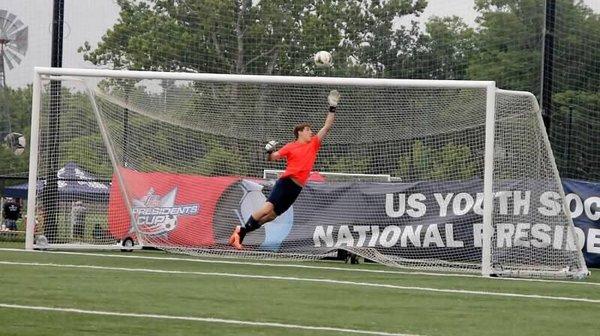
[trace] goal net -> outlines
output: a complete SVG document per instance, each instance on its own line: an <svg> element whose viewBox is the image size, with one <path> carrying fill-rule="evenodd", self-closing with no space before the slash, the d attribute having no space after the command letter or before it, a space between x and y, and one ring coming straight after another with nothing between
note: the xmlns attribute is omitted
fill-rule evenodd
<svg viewBox="0 0 600 336"><path fill-rule="evenodd" d="M411 269L478 272L485 275L575 277L588 274L572 222L535 99L530 93L499 90L490 82L281 77L37 68L34 86L31 156L27 248L116 248L148 246L186 254L265 258L317 259L342 249L383 264ZM241 252L226 245L231 232L263 204L286 162L266 162L263 147L267 141L293 142L293 126L308 121L316 133L323 124L327 109L327 93L333 88L342 94L333 128L323 142L310 179L293 206L274 221L247 235ZM65 173L68 167L76 167L73 174Z"/></svg>

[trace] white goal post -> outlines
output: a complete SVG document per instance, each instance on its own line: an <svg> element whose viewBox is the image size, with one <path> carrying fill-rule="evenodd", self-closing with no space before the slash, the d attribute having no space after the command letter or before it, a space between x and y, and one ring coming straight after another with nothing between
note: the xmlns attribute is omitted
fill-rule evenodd
<svg viewBox="0 0 600 336"><path fill-rule="evenodd" d="M535 96L529 93L500 90L490 81L412 80L238 75L53 68L34 68L26 248L125 248L150 246L187 254L264 258L316 259L341 248L386 265L425 270L477 272L485 276L582 277L588 273L575 232ZM343 94L332 130L323 143L314 169L326 176L323 184L308 183L292 208L245 239L245 250L235 251L226 244L229 233L265 200L270 184L264 179L273 178L284 168L283 163L266 163L260 149L267 140L293 141L292 127L302 122L310 122L316 130L322 124L326 113L326 96L331 88ZM106 183L106 190L94 190L98 183ZM67 167L77 167L70 176Z"/></svg>

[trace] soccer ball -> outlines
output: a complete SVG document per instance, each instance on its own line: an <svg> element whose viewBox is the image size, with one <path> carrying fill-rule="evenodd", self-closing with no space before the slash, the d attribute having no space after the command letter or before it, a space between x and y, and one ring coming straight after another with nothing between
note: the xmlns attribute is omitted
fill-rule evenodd
<svg viewBox="0 0 600 336"><path fill-rule="evenodd" d="M23 134L14 132L10 133L4 137L4 143L6 147L10 150L16 155L20 155L24 152L26 145L26 140Z"/></svg>
<svg viewBox="0 0 600 336"><path fill-rule="evenodd" d="M317 67L326 67L330 66L332 61L332 57L330 53L326 51L318 51L314 56L314 62Z"/></svg>
<svg viewBox="0 0 600 336"><path fill-rule="evenodd" d="M39 249L42 249L48 247L48 242L47 238L43 235L38 235L35 239L35 243Z"/></svg>

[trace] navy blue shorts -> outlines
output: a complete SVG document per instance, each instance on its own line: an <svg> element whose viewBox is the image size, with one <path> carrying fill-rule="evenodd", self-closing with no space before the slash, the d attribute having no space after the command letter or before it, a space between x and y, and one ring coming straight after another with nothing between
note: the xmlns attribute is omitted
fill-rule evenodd
<svg viewBox="0 0 600 336"><path fill-rule="evenodd" d="M297 184L290 178L279 178L276 183L267 200L274 205L274 211L278 216L288 210L295 201L299 195L302 189L302 187Z"/></svg>

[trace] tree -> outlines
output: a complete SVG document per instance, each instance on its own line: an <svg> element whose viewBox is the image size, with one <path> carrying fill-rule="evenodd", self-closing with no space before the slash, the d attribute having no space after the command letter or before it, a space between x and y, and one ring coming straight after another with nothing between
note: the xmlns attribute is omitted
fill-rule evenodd
<svg viewBox="0 0 600 336"><path fill-rule="evenodd" d="M247 74L308 74L319 71L310 66L312 54L320 49L334 52L335 66L328 70L331 74L346 74L350 71L365 73L379 69L384 53L397 52L403 45L397 41L418 32L392 29L393 22L398 16L422 12L426 5L426 0L355 1L313 0L309 1L269 0L258 1L246 0L151 0L147 1L117 0L121 8L119 22L108 31L94 51L89 43L80 48L86 60L98 65L110 65L114 68L121 69L210 72Z"/></svg>
<svg viewBox="0 0 600 336"><path fill-rule="evenodd" d="M29 139L30 130L31 108L31 100L32 86L20 89L3 88L0 93L0 108L3 108L7 115L2 115L2 118L8 118L11 131L20 133L25 135L26 139ZM0 175L5 174L10 174L26 172L28 168L28 158L29 156L28 145L24 153L19 156L14 155L9 149L4 146L0 146ZM5 132L10 131L6 128Z"/></svg>
<svg viewBox="0 0 600 336"><path fill-rule="evenodd" d="M600 93L577 91L566 91L553 95L552 136L555 161L563 177L580 178L592 181L600 180L600 172L598 168L598 161L600 157L600 131L597 126L600 122Z"/></svg>
<svg viewBox="0 0 600 336"><path fill-rule="evenodd" d="M495 80L497 86L503 88L538 93L540 86L540 76L541 54L543 42L542 31L544 20L544 1L536 0L475 0L476 9L480 14L476 21L481 25L475 37L475 51L471 55L467 71L470 79L485 80Z"/></svg>
<svg viewBox="0 0 600 336"><path fill-rule="evenodd" d="M555 44L553 68L554 78L552 100L550 108L551 115L550 139L561 176L596 181L600 180L600 174L597 167L600 160L599 144L600 140L600 97L598 90L600 82L600 14L595 13L580 2L574 4L570 1L557 1L556 10Z"/></svg>
<svg viewBox="0 0 600 336"><path fill-rule="evenodd" d="M499 88L540 93L544 13L544 0L475 0L475 8L479 12L476 28L471 28L458 17L433 17L426 24L426 30L422 33L415 22L397 29L397 18L405 15L422 13L426 6L426 0L366 0L360 1L302 0L116 0L122 9L116 25L107 31L96 49L87 43L80 49L87 61L120 69L206 72L249 74L310 75L446 79L494 80ZM577 115L579 119L588 118L592 126L600 124L590 97L600 85L600 40L599 15L575 0L556 0L557 12L554 75L555 80L553 106L559 126L550 130L550 139L555 151L564 152L567 141L561 137L569 130L566 115ZM222 111L225 124L244 125L248 118L260 120L266 116L268 89L258 88L255 115L243 114L238 105L242 103L237 85L221 86L218 91L210 84L194 85L196 92L194 106L203 106L202 99L227 101L229 108ZM593 126L586 134L585 149L574 149L577 157L591 157L577 164L593 164L598 161L592 146L600 141L599 127ZM311 56L318 50L332 51L335 66L319 70L312 65ZM445 108L456 116L469 116L469 108L460 107L453 109ZM361 123L370 123L362 115L355 119ZM300 113L301 107L293 105L294 113ZM558 159L559 167L566 160Z"/></svg>
<svg viewBox="0 0 600 336"><path fill-rule="evenodd" d="M581 1L567 0L556 0L554 39L553 84L551 106L545 107L553 113L549 135L551 143L561 175L565 177L575 177L594 180L598 179L595 167L600 157L596 150L600 137L600 117L597 113L597 100L595 96L600 86L600 38L600 15L596 14ZM480 14L477 20L480 26L475 35L475 50L470 56L467 72L469 79L495 80L497 86L505 89L529 91L539 96L541 89L541 71L543 44L543 30L545 15L543 0L476 0L476 8Z"/></svg>
<svg viewBox="0 0 600 336"><path fill-rule="evenodd" d="M476 9L480 13L476 21L481 25L474 37L476 48L469 59L468 74L470 79L495 80L498 87L514 90L522 90L539 94L541 85L540 80L543 45L543 30L545 14L543 0L476 0ZM595 91L600 83L597 60L600 55L600 46L597 37L600 33L600 16L580 2L575 3L571 0L557 0L554 54L555 91L574 90ZM561 75L556 79L556 74Z"/></svg>
<svg viewBox="0 0 600 336"><path fill-rule="evenodd" d="M426 145L420 140L416 140L412 146L411 152L399 158L398 163L398 169L393 175L402 178L403 181L437 181L460 180L475 178L478 172L470 147L463 145L456 145L452 143L445 144L441 149L433 149Z"/></svg>
<svg viewBox="0 0 600 336"><path fill-rule="evenodd" d="M395 58L389 71L394 77L428 79L453 79L458 80L467 79L467 71L468 61L474 49L474 39L475 31L465 23L457 16L450 17L432 17L426 24L426 30L424 34L419 34L417 39L412 44L401 56Z"/></svg>
<svg viewBox="0 0 600 336"><path fill-rule="evenodd" d="M592 92L597 92L600 85L600 14L585 6L584 2L569 0L557 0L556 11L554 54L554 82L553 89L556 93L570 90Z"/></svg>

